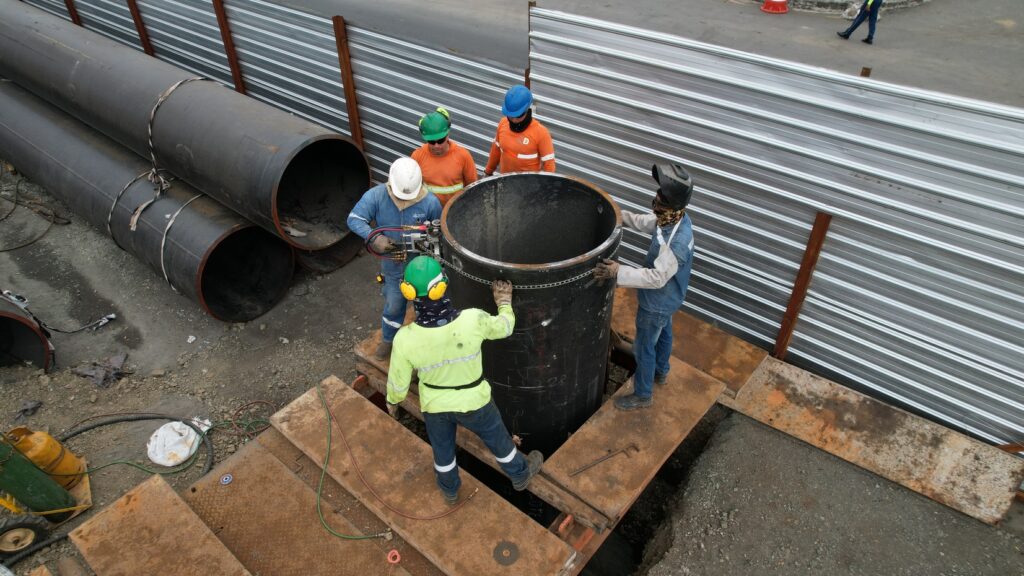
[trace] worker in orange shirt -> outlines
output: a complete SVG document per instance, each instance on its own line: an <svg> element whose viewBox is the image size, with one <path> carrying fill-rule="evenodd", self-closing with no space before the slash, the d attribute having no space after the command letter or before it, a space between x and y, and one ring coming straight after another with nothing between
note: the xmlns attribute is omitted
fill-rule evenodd
<svg viewBox="0 0 1024 576"><path fill-rule="evenodd" d="M425 144L411 153L411 157L420 165L425 187L437 197L443 206L461 192L464 186L477 181L477 169L470 152L449 138L451 123L448 111L439 107L436 111L423 116L419 122L419 129Z"/></svg>
<svg viewBox="0 0 1024 576"><path fill-rule="evenodd" d="M484 173L489 177L500 164L500 173L545 171L555 173L555 154L552 140L549 132L539 121L533 118L531 106L533 102L532 93L525 85L516 85L508 90L505 97L502 112L505 117L499 123L495 139L492 143L488 162Z"/></svg>

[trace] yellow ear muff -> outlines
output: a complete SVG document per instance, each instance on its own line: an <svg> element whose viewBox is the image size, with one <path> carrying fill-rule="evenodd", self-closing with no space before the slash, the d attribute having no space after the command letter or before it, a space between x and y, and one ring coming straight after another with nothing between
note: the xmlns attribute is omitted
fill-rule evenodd
<svg viewBox="0 0 1024 576"><path fill-rule="evenodd" d="M435 280L428 288L428 299L435 301L440 300L445 294L448 284L448 280L446 276L442 276L439 280Z"/></svg>
<svg viewBox="0 0 1024 576"><path fill-rule="evenodd" d="M417 291L415 287L410 283L403 280L400 285L400 290L402 294L406 299L411 301L416 299L417 295Z"/></svg>

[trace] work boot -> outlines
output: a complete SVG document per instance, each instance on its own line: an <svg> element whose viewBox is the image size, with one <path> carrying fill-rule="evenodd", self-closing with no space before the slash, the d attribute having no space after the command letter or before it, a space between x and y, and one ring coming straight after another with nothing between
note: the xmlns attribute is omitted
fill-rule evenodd
<svg viewBox="0 0 1024 576"><path fill-rule="evenodd" d="M389 359L391 353L392 347L392 342L381 341L374 353L374 357L380 360L384 360Z"/></svg>
<svg viewBox="0 0 1024 576"><path fill-rule="evenodd" d="M869 37L862 40L862 42L863 42L870 45L874 43L873 42L872 38Z"/></svg>
<svg viewBox="0 0 1024 576"><path fill-rule="evenodd" d="M844 32L837 32L837 35L843 39L846 40L848 40L850 35Z"/></svg>
<svg viewBox="0 0 1024 576"><path fill-rule="evenodd" d="M544 458L541 452L533 449L526 457L528 469L527 477L523 480L517 482L513 482L513 487L515 491L524 491L528 486L532 477L538 473L542 466Z"/></svg>
<svg viewBox="0 0 1024 576"><path fill-rule="evenodd" d="M659 385L663 385L667 384L667 380L668 374L667 373L663 374L654 374L654 384Z"/></svg>
<svg viewBox="0 0 1024 576"><path fill-rule="evenodd" d="M653 403L651 398L642 398L633 394L632 394L614 399L614 404L616 408L626 411L643 408L650 407Z"/></svg>

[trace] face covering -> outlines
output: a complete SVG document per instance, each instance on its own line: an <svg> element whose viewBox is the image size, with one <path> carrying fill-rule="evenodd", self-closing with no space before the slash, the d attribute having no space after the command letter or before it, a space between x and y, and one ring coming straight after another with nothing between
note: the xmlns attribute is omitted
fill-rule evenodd
<svg viewBox="0 0 1024 576"><path fill-rule="evenodd" d="M522 121L518 122L514 122L512 118L508 118L510 128L513 132L518 133L524 131L528 127L532 120L532 109L528 109L526 114Z"/></svg>
<svg viewBox="0 0 1024 576"><path fill-rule="evenodd" d="M677 210L669 208L662 204L656 196L652 202L653 211L657 218L657 224L659 228L676 224L685 214L685 209L679 209Z"/></svg>
<svg viewBox="0 0 1024 576"><path fill-rule="evenodd" d="M416 315L415 323L424 327L436 327L443 326L455 320L460 315L460 310L454 308L449 297L446 295L439 300L435 301L425 297L416 298L413 302L414 308Z"/></svg>

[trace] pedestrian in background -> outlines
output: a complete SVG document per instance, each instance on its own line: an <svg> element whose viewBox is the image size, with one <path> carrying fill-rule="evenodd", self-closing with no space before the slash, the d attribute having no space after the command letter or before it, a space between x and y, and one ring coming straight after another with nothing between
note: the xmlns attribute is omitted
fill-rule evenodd
<svg viewBox="0 0 1024 576"><path fill-rule="evenodd" d="M837 32L837 35L845 40L849 39L850 36L867 18L869 26L868 36L861 41L867 44L873 44L873 38L875 34L877 20L880 8L885 0L865 0L857 15L849 27L844 32Z"/></svg>
<svg viewBox="0 0 1024 576"><path fill-rule="evenodd" d="M477 181L477 170L471 153L450 138L451 119L447 110L439 106L435 111L422 117L419 122L419 130L424 144L412 152L411 156L420 166L426 189L435 195L443 206L460 193L465 186Z"/></svg>
<svg viewBox="0 0 1024 576"><path fill-rule="evenodd" d="M531 92L525 85L515 85L507 91L502 108L502 113L505 117L499 122L495 139L492 144L488 161L484 172L486 176L491 176L497 167L502 174L517 172L555 172L555 154L552 139L548 130L537 119L533 118L533 97Z"/></svg>

